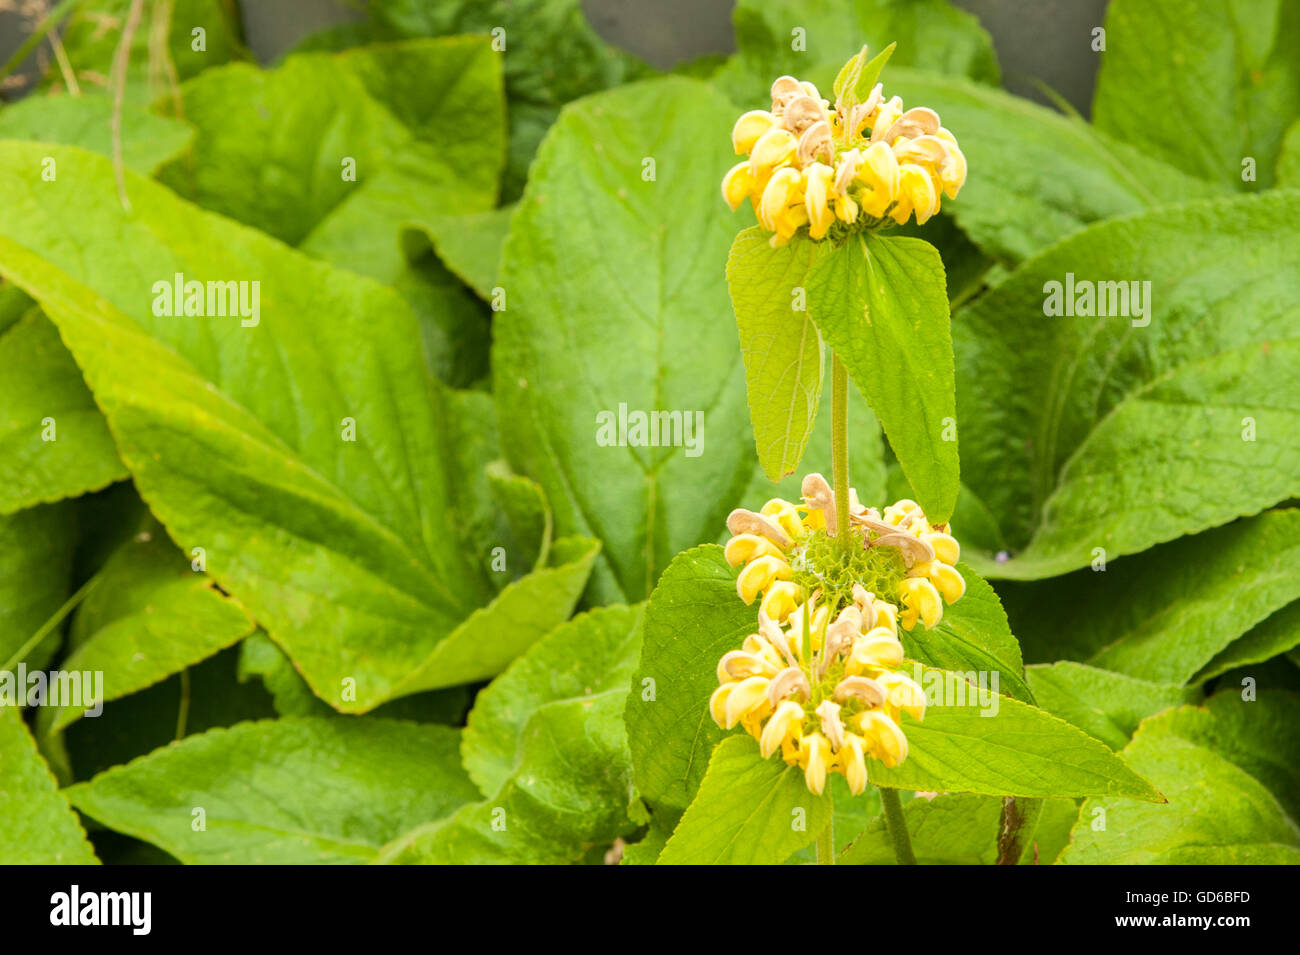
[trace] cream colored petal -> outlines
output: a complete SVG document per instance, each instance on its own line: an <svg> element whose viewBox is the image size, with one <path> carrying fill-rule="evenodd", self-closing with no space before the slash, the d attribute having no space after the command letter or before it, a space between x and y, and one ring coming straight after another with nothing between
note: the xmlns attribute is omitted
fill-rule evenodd
<svg viewBox="0 0 1300 955"><path fill-rule="evenodd" d="M824 517L824 525L830 535L834 536L836 532L835 515L835 501L834 494L829 484L820 473L810 473L803 478L801 489L802 500L811 507L820 509ZM829 173L829 167L821 167Z"/></svg>
<svg viewBox="0 0 1300 955"><path fill-rule="evenodd" d="M819 796L824 791L827 771L830 760L830 746L826 739L819 733L815 732L804 738L804 745L807 750L807 762L805 768L805 776L806 784L810 791Z"/></svg>
<svg viewBox="0 0 1300 955"><path fill-rule="evenodd" d="M776 522L762 515L743 509L735 509L727 517L727 528L733 535L756 534L765 537L783 550L791 546L792 541Z"/></svg>
<svg viewBox="0 0 1300 955"><path fill-rule="evenodd" d="M792 666L781 670L772 678L768 690L768 700L774 707L791 696L797 696L804 700L808 699L811 693L808 678L798 666Z"/></svg>
<svg viewBox="0 0 1300 955"><path fill-rule="evenodd" d="M850 699L857 699L870 709L883 705L886 700L887 694L885 687L875 680L864 676L856 675L844 678L835 688L833 696L837 702L846 703Z"/></svg>

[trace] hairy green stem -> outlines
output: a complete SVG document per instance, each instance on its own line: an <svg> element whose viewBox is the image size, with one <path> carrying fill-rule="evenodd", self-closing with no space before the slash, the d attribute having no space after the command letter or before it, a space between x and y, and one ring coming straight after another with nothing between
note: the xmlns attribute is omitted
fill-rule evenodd
<svg viewBox="0 0 1300 955"><path fill-rule="evenodd" d="M890 788L879 787L886 827L892 841L897 860L900 865L917 865L911 845L898 791Z"/></svg>
<svg viewBox="0 0 1300 955"><path fill-rule="evenodd" d="M835 865L833 801L829 791L825 797L831 808L827 824L819 835L817 841L817 863L823 865Z"/></svg>
<svg viewBox="0 0 1300 955"><path fill-rule="evenodd" d="M833 488L835 499L836 533L846 551L850 545L849 522L849 491L850 483L848 457L848 398L849 378L847 370L838 355L833 355L832 384L832 444Z"/></svg>

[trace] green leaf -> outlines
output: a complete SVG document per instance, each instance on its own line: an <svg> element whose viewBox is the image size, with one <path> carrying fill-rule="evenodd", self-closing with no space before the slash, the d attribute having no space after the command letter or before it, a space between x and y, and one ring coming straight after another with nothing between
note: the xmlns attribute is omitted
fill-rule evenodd
<svg viewBox="0 0 1300 955"><path fill-rule="evenodd" d="M462 741L463 762L469 775L487 796L499 790L513 773L521 750L521 737L532 716L542 708L592 704L597 698L609 695L626 696L641 644L644 607L611 606L594 609L558 627L518 659L477 696Z"/></svg>
<svg viewBox="0 0 1300 955"><path fill-rule="evenodd" d="M1105 22L1106 50L1101 59L1092 111L1097 126L1192 174L1238 189L1264 189L1273 185L1273 171L1285 128L1300 115L1300 65L1294 53L1300 43L1300 9L1286 0L1258 0L1245 4L1224 0L1115 0L1108 8ZM1255 183L1243 179L1243 160L1255 159Z"/></svg>
<svg viewBox="0 0 1300 955"><path fill-rule="evenodd" d="M1285 740L1292 761L1285 771L1295 788L1295 745L1293 732L1300 698L1287 693L1277 703L1281 710L1269 715L1269 703L1243 703L1225 695L1212 699L1209 709L1184 707L1145 721L1123 752L1134 768L1150 777L1168 796L1168 804L1160 805L1104 799L1087 800L1060 862L1081 864L1300 864L1300 828L1266 786L1268 781L1253 772L1255 759L1241 759L1240 750L1264 754L1268 764L1286 765L1276 745ZM1093 827L1104 818L1104 828Z"/></svg>
<svg viewBox="0 0 1300 955"><path fill-rule="evenodd" d="M737 234L727 261L727 279L740 337L750 414L759 463L769 480L775 483L796 471L812 432L823 387L823 358L821 337L803 301L807 279L816 257L816 245L800 237L780 248L772 248L768 241L770 234L756 225Z"/></svg>
<svg viewBox="0 0 1300 955"><path fill-rule="evenodd" d="M1249 631L1226 647L1192 677L1191 682L1199 684L1214 678L1236 668L1263 662L1300 646L1300 601L1296 601L1277 611L1253 627Z"/></svg>
<svg viewBox="0 0 1300 955"><path fill-rule="evenodd" d="M1300 740L1293 731L1300 710L1300 693L1277 689L1264 689L1253 699L1246 699L1239 688L1218 693L1199 707L1183 707L1161 716L1171 731L1200 745L1210 747L1263 783L1284 807L1294 821L1300 815Z"/></svg>
<svg viewBox="0 0 1300 955"><path fill-rule="evenodd" d="M775 497L794 502L801 499L803 474L822 473L829 481L833 474L832 447L832 377L824 374L821 395L811 434L799 470L776 483L771 481L757 462L749 485L736 500L736 505L758 511L769 500ZM848 389L848 423L850 486L856 490L861 501L883 503L885 498L886 470L884 464L884 444L877 419L857 389ZM724 524L717 528L716 542L723 543L731 536Z"/></svg>
<svg viewBox="0 0 1300 955"><path fill-rule="evenodd" d="M98 862L77 818L58 788L23 722L20 709L10 705L0 705L0 865L74 864L94 864Z"/></svg>
<svg viewBox="0 0 1300 955"><path fill-rule="evenodd" d="M715 748L698 792L661 854L657 864L669 865L730 864L779 864L816 838L830 820L831 808L829 798L812 794L807 788L802 771L777 760L760 758L756 742L747 736L732 735Z"/></svg>
<svg viewBox="0 0 1300 955"><path fill-rule="evenodd" d="M847 367L850 375L881 423L893 451L932 523L945 522L951 515L959 488L952 348L943 264L936 250L921 239L870 234L836 249L823 243L807 279L809 311L826 342Z"/></svg>
<svg viewBox="0 0 1300 955"><path fill-rule="evenodd" d="M878 789L869 786L859 797L852 794L844 777L838 773L828 776L825 793L831 799L833 820L833 842L837 856L870 827L881 813L881 803ZM789 865L817 863L817 845L811 844L803 847L785 862Z"/></svg>
<svg viewBox="0 0 1300 955"><path fill-rule="evenodd" d="M541 140L563 104L571 100L648 75L652 71L633 56L608 45L589 25L578 0L449 0L432 5L422 0L378 0L367 5L368 21L359 36L355 30L334 35L325 42L330 46L403 38L467 34L495 35L494 30L503 30L508 45L502 58L509 101L510 140L504 191L507 201L519 195L529 174L529 165Z"/></svg>
<svg viewBox="0 0 1300 955"><path fill-rule="evenodd" d="M904 816L918 864L957 865L992 865L998 860L998 834L1002 811L1002 799L965 794L942 794L932 798L915 798L904 804ZM879 817L836 859L839 865L897 865L892 841L887 832L883 817ZM1078 809L1070 800L1048 800L1044 811L1057 815L1069 815L1072 821ZM1026 864L1033 861L1033 849L1027 853ZM1054 853L1041 861L1050 863Z"/></svg>
<svg viewBox="0 0 1300 955"><path fill-rule="evenodd" d="M256 227L291 244L304 243L315 255L388 280L401 264L398 236L404 220L424 214L482 211L493 205L504 147L504 119L499 60L486 38L463 37L444 40L421 40L341 53L293 55L273 71L238 63L207 71L182 87L185 115L200 131L190 154L163 170L162 181L203 206ZM384 241L358 249L366 232L384 234ZM354 179L345 178L344 159L355 162Z"/></svg>
<svg viewBox="0 0 1300 955"><path fill-rule="evenodd" d="M104 695L92 702L101 703L134 693L202 661L251 633L255 625L236 601L218 591L209 577L196 571L168 539L160 526L153 524L120 548L99 571L98 580L78 609L69 637L74 650L59 664L63 671L102 674ZM44 707L39 724L42 734L61 731L84 714L85 706Z"/></svg>
<svg viewBox="0 0 1300 955"><path fill-rule="evenodd" d="M446 637L421 664L398 681L392 695L397 696L481 680L497 674L560 621L567 619L584 591L594 561L600 550L599 542L584 538L561 538L551 550L552 565L536 571L509 584L488 606L478 609Z"/></svg>
<svg viewBox="0 0 1300 955"><path fill-rule="evenodd" d="M898 767L888 768L873 762L868 768L869 779L877 785L917 791L968 792L990 795L1041 797L1105 794L1151 800L1162 798L1149 784L1130 769L1104 743L1045 711L1006 696L975 689L959 674L918 665L913 677L925 691L929 702L923 723L906 718L902 726L909 743L909 757Z"/></svg>
<svg viewBox="0 0 1300 955"><path fill-rule="evenodd" d="M628 689L627 678L640 647L641 608L611 607L593 610L556 629L528 652L479 696L462 747L465 763L489 798L466 806L450 818L416 828L387 845L379 861L402 864L569 863L581 860L591 847L605 845L637 828L629 817L634 797L628 739L622 716Z"/></svg>
<svg viewBox="0 0 1300 955"><path fill-rule="evenodd" d="M708 700L717 686L716 662L757 629L756 608L743 604L735 589L736 572L727 565L720 546L706 545L683 552L668 567L651 596L646 613L645 636L640 664L630 683L640 691L628 698L626 718L637 786L643 797L655 804L684 810L690 803L704 775L712 751L725 735L709 715ZM653 698L647 699L644 687L653 689Z"/></svg>
<svg viewBox="0 0 1300 955"><path fill-rule="evenodd" d="M498 283L501 252L508 232L515 205L511 205L485 212L453 216L441 216L425 219L421 224L427 231L434 247L444 263L482 298L490 302Z"/></svg>
<svg viewBox="0 0 1300 955"><path fill-rule="evenodd" d="M1068 657L1147 681L1185 685L1252 627L1300 597L1300 584L1293 566L1300 557L1300 509L1271 511L1209 531L1164 544L1144 554L1106 565L1105 571L1084 570L1040 586L1026 594L1008 595L1021 630L1033 633L1038 658ZM1086 614L1061 614L1061 606L1087 607ZM1285 635L1276 638L1284 648Z"/></svg>
<svg viewBox="0 0 1300 955"><path fill-rule="evenodd" d="M0 109L0 139L23 139L77 146L107 156L112 156L112 99L102 96L32 95ZM186 122L157 115L140 106L125 105L121 113L121 152L123 167L147 176L186 149L195 133ZM75 167L65 169L55 166L55 174L75 174Z"/></svg>
<svg viewBox="0 0 1300 955"><path fill-rule="evenodd" d="M954 133L968 162L969 176L956 201L944 200L944 207L984 252L1009 261L1019 261L1094 222L1121 215L1140 212L1157 205L1219 194L1222 189L1191 177L1121 140L1115 140L1082 121L996 89L952 77L940 77L891 68L885 94L901 96L907 106L928 106L939 114L945 127Z"/></svg>
<svg viewBox="0 0 1300 955"><path fill-rule="evenodd" d="M845 61L859 52L863 44L882 51L863 70L858 84L859 98L864 100L877 80L865 81L888 45L896 45L892 64L967 76L989 84L999 82L999 71L992 41L975 16L943 0L917 0L905 3L881 0L739 0L733 13L739 52L715 78L738 104L751 108L761 106L774 79L785 73L822 84L825 91L832 90L831 78Z"/></svg>
<svg viewBox="0 0 1300 955"><path fill-rule="evenodd" d="M1024 264L1018 271L958 315L952 325L958 358L958 421L981 425L963 430L963 474L967 483L998 517L1013 558L985 569L996 576L1034 579L1090 565L1101 547L1108 560L1248 515L1300 493L1300 449L1285 437L1300 428L1300 412L1279 397L1300 389L1300 311L1293 307L1298 243L1284 240L1300 233L1300 195L1278 191L1262 196L1196 203L1094 226ZM1044 316L1053 295L1065 299L1067 275L1089 282L1150 282L1130 316L1090 317ZM1243 247L1259 250L1243 258Z"/></svg>
<svg viewBox="0 0 1300 955"><path fill-rule="evenodd" d="M462 512L484 485L482 472L460 471L467 440L456 429L470 405L431 382L418 353L415 321L397 294L365 279L316 263L274 241L182 202L157 184L126 174L134 212L121 211L110 162L63 146L54 154L84 163L85 173L67 189L0 172L0 201L15 212L0 227L0 271L43 301L86 375L142 496L182 548L205 547L210 574L242 603L292 657L317 694L343 709L364 711L393 696L489 675L507 663L506 648L518 649L568 616L588 569L578 544L564 555L573 566L516 588L514 600L531 596L544 610L504 644L478 640L470 617L494 592L479 561L493 544L473 536ZM171 281L176 272L196 280L259 281L264 291L258 325L243 326L241 317L178 317L152 314L150 283ZM20 169L48 146L0 145L0 170ZM83 242L95 242L94 264L55 222L80 222ZM461 636L443 650L442 642L455 630ZM349 420L360 440L346 440ZM497 456L487 447L475 459Z"/></svg>
<svg viewBox="0 0 1300 955"><path fill-rule="evenodd" d="M459 732L443 727L385 720L291 718L243 724L193 737L65 790L75 807L116 830L156 844L186 864L258 864L361 863L373 860L384 843L418 823L443 817L477 795L458 762ZM204 810L205 828L195 830L197 809Z"/></svg>
<svg viewBox="0 0 1300 955"><path fill-rule="evenodd" d="M24 661L32 668L44 665L59 643L58 630L35 646L29 646L31 640L50 617L58 611L69 595L77 515L70 503L37 506L11 515L0 515L0 670L7 670Z"/></svg>
<svg viewBox="0 0 1300 955"><path fill-rule="evenodd" d="M494 501L504 514L511 539L511 546L506 548L518 554L525 567L540 567L545 565L551 545L553 518L545 493L537 483L526 477L511 473L503 461L496 461L485 468Z"/></svg>
<svg viewBox="0 0 1300 955"><path fill-rule="evenodd" d="M1199 691L1171 684L1156 683L1069 661L1028 667L1025 674L1041 708L1071 723L1115 749L1122 749L1129 741L1142 719L1168 708L1196 700Z"/></svg>
<svg viewBox="0 0 1300 955"><path fill-rule="evenodd" d="M119 459L105 421L54 326L34 308L0 335L0 366L6 371L0 379L0 474L0 514L93 491L126 477L126 470Z"/></svg>
<svg viewBox="0 0 1300 955"><path fill-rule="evenodd" d="M677 551L715 536L753 472L753 460L741 379L741 364L721 267L734 231L717 187L731 157L725 131L734 120L732 108L706 84L670 77L600 94L567 108L540 150L506 244L500 282L508 293L506 308L495 316L493 369L503 446L514 470L540 482L554 510L557 533L597 536L605 545L591 594L598 601L641 599ZM645 416L645 433L630 428L623 447L617 434L620 411ZM655 159L655 177L642 179L643 159Z"/></svg>

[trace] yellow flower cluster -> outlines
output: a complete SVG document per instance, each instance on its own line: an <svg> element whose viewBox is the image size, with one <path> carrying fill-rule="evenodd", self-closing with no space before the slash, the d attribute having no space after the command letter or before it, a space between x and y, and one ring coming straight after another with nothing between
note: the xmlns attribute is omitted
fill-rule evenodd
<svg viewBox="0 0 1300 955"><path fill-rule="evenodd" d="M721 727L741 726L758 740L764 759L779 750L787 763L801 767L810 791L822 793L827 772L842 772L855 795L867 786L866 758L873 758L892 768L907 757L907 740L901 726L902 712L918 720L924 717L925 696L915 682L897 671L905 658L897 627L911 630L919 621L928 629L940 622L944 600L950 604L964 595L965 581L955 568L960 548L945 526L932 526L917 503L905 499L880 511L862 506L850 490L851 548L839 547L833 492L820 474L810 474L803 480L801 505L773 498L758 513L740 509L729 515L725 557L733 567L741 567L736 590L747 604L759 599L758 632L747 637L741 649L725 654L718 665L719 686L710 699L710 713ZM852 579L855 574L870 575L867 581Z"/></svg>
<svg viewBox="0 0 1300 955"><path fill-rule="evenodd" d="M905 110L899 96L884 101L882 86L878 83L864 103L830 105L813 84L782 75L771 86L771 110L753 110L742 115L733 127L732 140L737 155L749 155L723 177L722 194L734 211L749 197L761 225L772 234L771 245L784 245L805 224L811 239L822 239L837 221L849 225L863 221L873 228L888 217L900 225L914 215L920 225L939 211L942 194L954 199L966 179L966 161L953 134L941 125L937 113L923 106Z"/></svg>

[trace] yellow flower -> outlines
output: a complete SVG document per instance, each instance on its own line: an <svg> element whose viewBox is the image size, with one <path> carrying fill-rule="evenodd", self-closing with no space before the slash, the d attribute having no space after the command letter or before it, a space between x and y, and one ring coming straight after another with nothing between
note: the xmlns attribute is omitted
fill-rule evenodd
<svg viewBox="0 0 1300 955"><path fill-rule="evenodd" d="M731 132L735 153L749 157L729 170L721 183L724 198L734 211L748 198L773 246L784 245L805 225L812 240L826 239L838 224L875 230L891 222L902 224L914 217L920 225L939 212L943 195L955 199L966 179L967 164L954 135L941 125L937 113L923 106L906 109L900 97L885 98L878 83L863 103L845 91L832 106L812 84L784 75L772 83L770 110L750 110L739 117Z"/></svg>
<svg viewBox="0 0 1300 955"><path fill-rule="evenodd" d="M757 740L764 759L776 755L802 770L810 792L822 793L829 773L842 773L854 794L864 791L871 775L868 759L893 767L906 759L908 748L903 719L923 720L927 703L919 685L899 671L905 659L898 627L934 626L941 617L943 604L960 598L966 584L955 566L961 550L945 525L931 525L915 501L901 500L881 511L864 506L850 493L850 548L836 537L835 496L822 475L810 474L803 480L801 504L772 498L758 512L738 509L727 518L732 536L723 550L729 565L738 568L737 592L746 603L759 602L756 632L718 661L718 684L708 707L717 724L729 729L740 726Z"/></svg>

